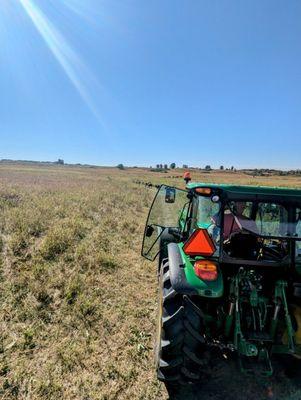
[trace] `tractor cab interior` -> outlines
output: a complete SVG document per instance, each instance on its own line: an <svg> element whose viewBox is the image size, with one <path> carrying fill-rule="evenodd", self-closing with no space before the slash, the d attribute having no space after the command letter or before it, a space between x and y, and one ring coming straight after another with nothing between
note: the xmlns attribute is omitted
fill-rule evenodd
<svg viewBox="0 0 301 400"><path fill-rule="evenodd" d="M227 201L223 204L212 201L213 196L209 197L200 196L198 208L198 227L202 228L206 228L216 246L218 251L228 259L240 259L261 262L284 262L292 256L301 260L301 205L291 202L283 203L266 200L262 201L242 199Z"/></svg>

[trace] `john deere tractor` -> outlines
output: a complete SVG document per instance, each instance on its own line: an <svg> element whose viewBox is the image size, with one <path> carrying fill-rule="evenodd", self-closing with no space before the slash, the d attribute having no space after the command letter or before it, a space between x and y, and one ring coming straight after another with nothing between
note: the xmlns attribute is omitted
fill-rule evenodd
<svg viewBox="0 0 301 400"><path fill-rule="evenodd" d="M156 349L156 365L158 378L164 382L179 383L193 383L201 378L208 362L208 355L217 353L225 357L233 354L243 372L271 376L273 372L274 359L280 355L297 359L301 356L301 190L284 188L188 183L185 190L163 185L158 190L149 213L144 235L142 255L151 261L158 257L159 296L158 331Z"/></svg>

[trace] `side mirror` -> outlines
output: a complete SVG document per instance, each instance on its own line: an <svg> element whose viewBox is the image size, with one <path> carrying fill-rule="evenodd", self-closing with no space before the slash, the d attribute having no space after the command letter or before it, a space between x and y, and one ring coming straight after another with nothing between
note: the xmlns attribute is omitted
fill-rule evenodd
<svg viewBox="0 0 301 400"><path fill-rule="evenodd" d="M148 225L146 229L145 236L147 237L151 237L154 231L154 228L150 225Z"/></svg>
<svg viewBox="0 0 301 400"><path fill-rule="evenodd" d="M165 197L165 203L173 203L175 202L176 194L176 190L174 188L168 187L166 188Z"/></svg>

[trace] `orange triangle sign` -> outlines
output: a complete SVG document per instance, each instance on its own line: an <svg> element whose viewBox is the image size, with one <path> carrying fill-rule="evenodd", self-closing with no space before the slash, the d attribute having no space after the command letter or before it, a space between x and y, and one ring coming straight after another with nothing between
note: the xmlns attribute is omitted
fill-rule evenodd
<svg viewBox="0 0 301 400"><path fill-rule="evenodd" d="M215 253L216 248L211 238L206 229L196 229L187 241L184 246L184 252L188 255L194 256L197 255L207 256L211 256Z"/></svg>

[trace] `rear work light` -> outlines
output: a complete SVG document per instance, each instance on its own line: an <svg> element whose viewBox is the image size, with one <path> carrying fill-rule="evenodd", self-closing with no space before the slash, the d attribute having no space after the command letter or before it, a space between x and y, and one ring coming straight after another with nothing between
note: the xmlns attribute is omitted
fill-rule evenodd
<svg viewBox="0 0 301 400"><path fill-rule="evenodd" d="M210 188L199 187L195 189L195 192L199 194L205 195L209 195L207 196L211 195L212 191L212 189Z"/></svg>
<svg viewBox="0 0 301 400"><path fill-rule="evenodd" d="M210 261L204 260L199 260L201 261L196 261L194 264L194 270L197 276L201 279L205 281L213 281L217 280L218 276L218 272L217 265L214 263Z"/></svg>
<svg viewBox="0 0 301 400"><path fill-rule="evenodd" d="M213 255L216 249L214 244L211 238L206 229L196 229L184 245L183 249L186 254L192 256L200 255L209 257Z"/></svg>

